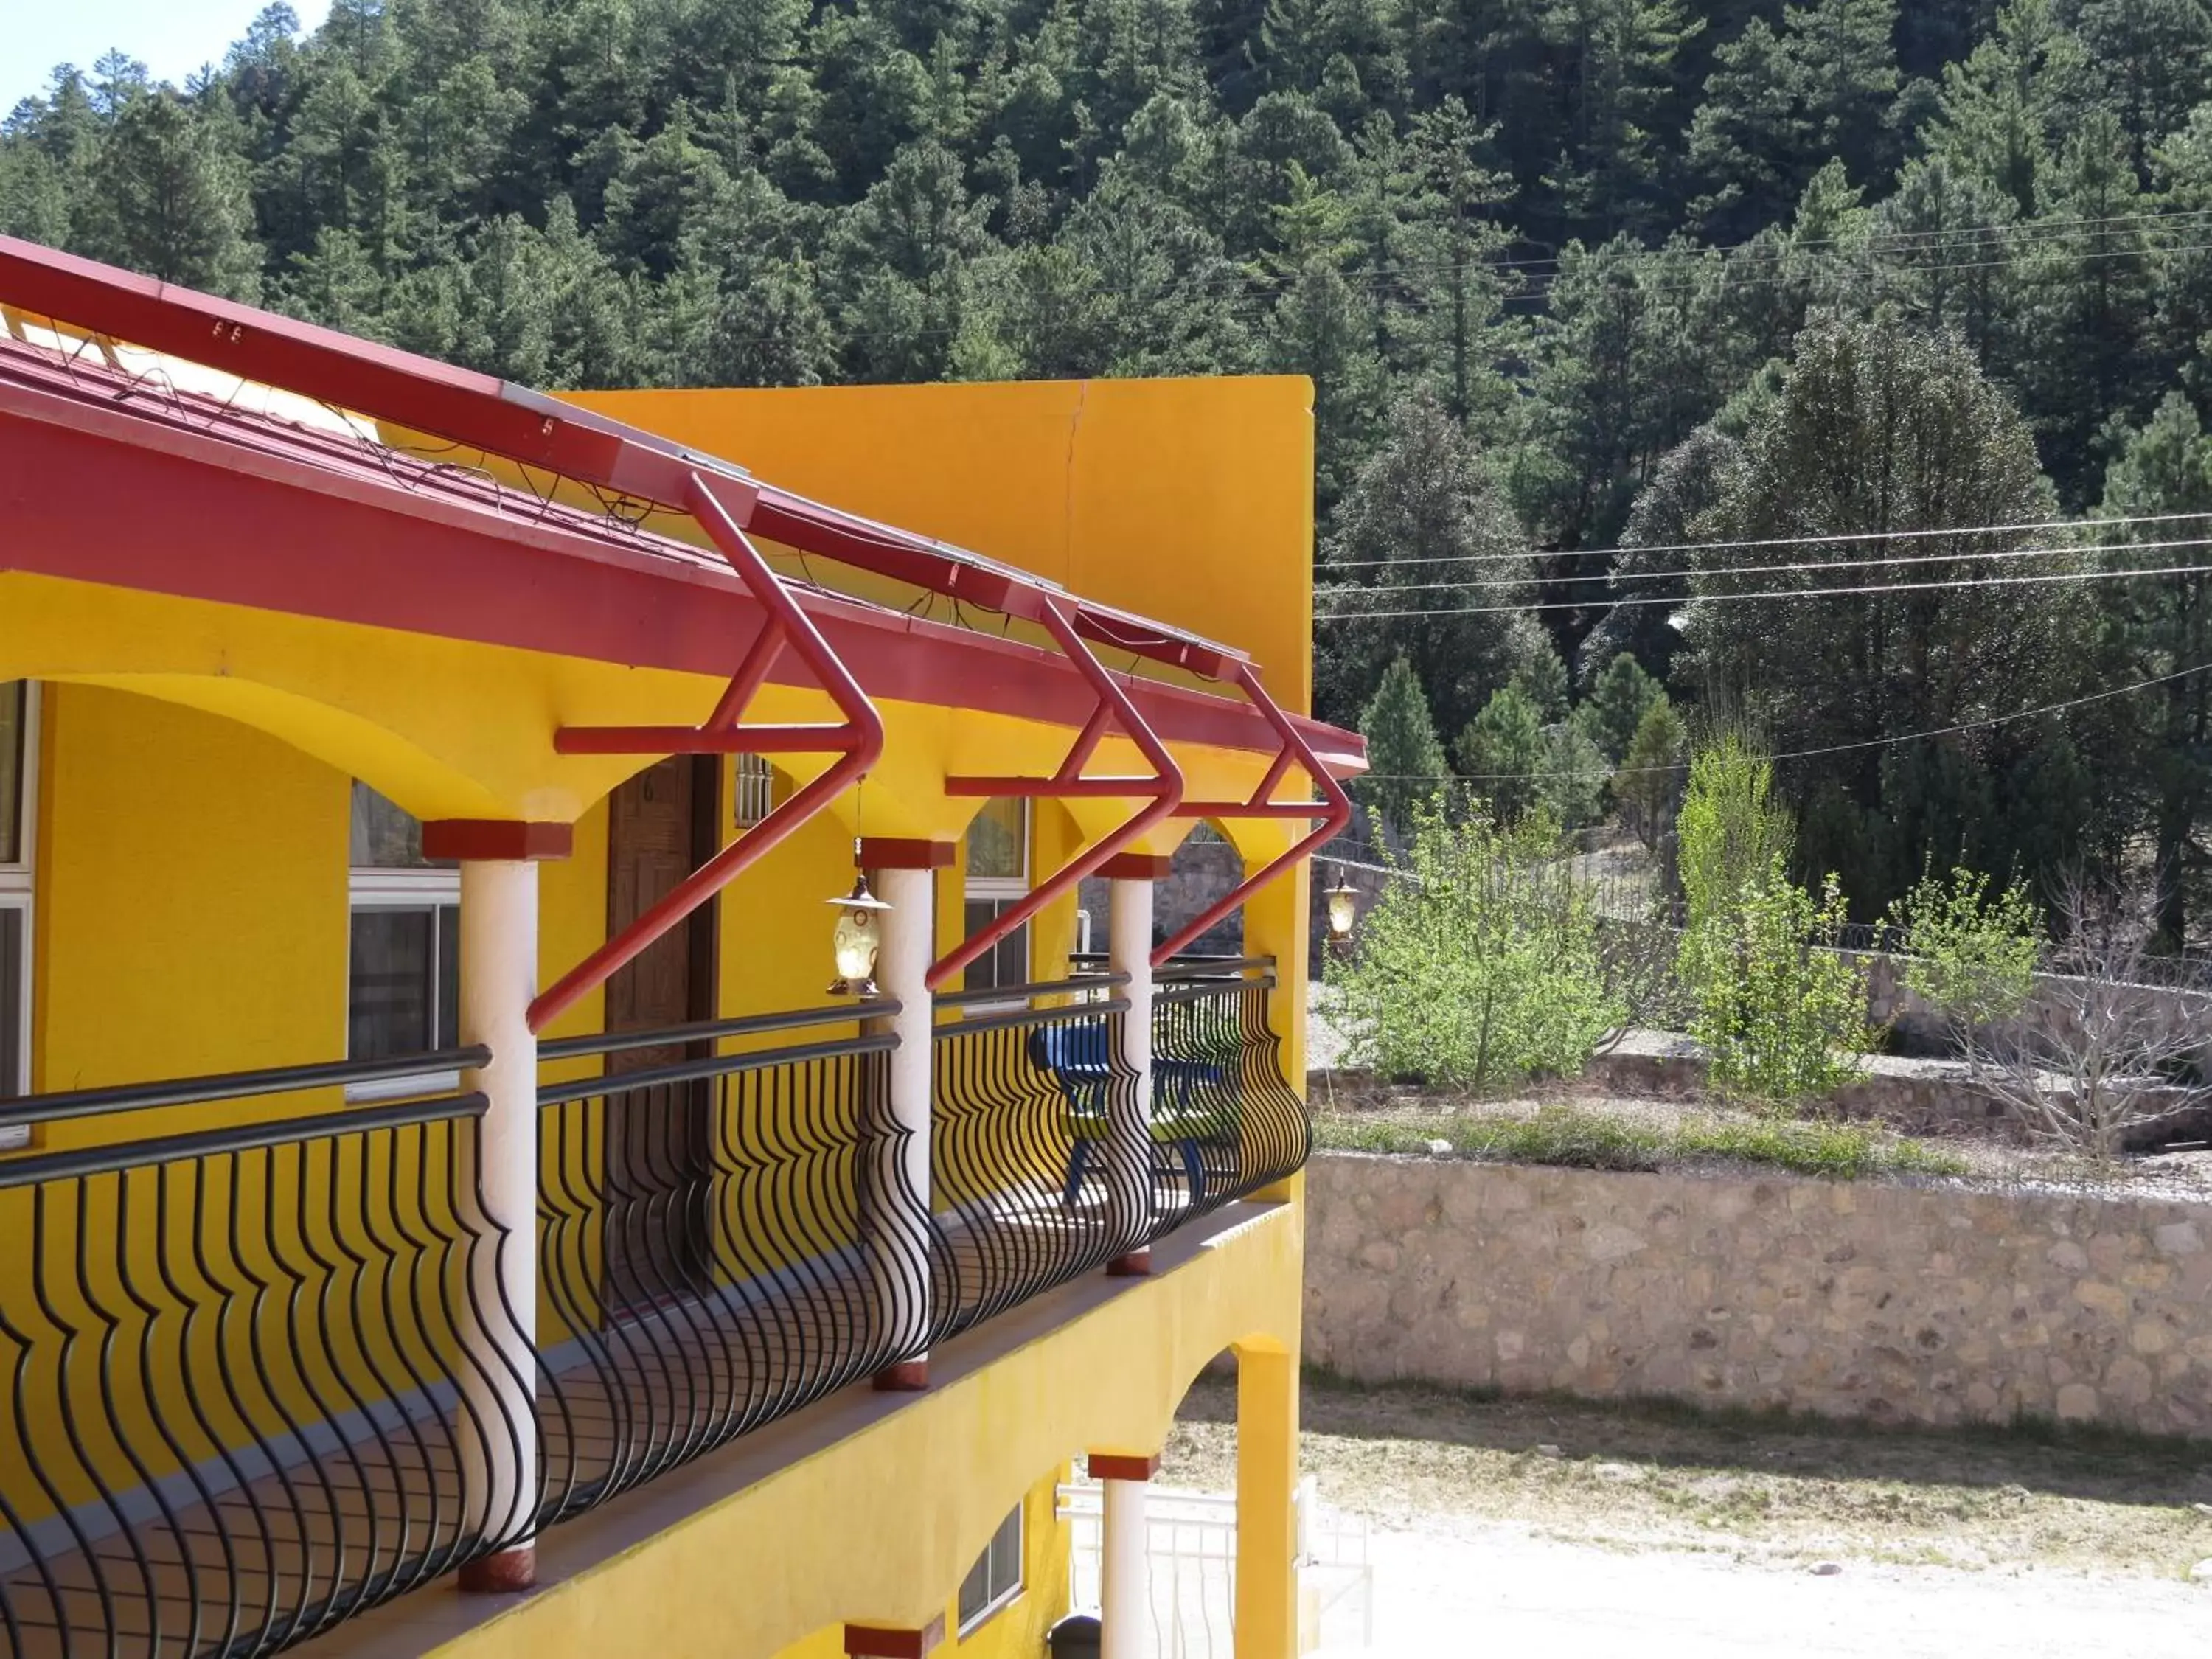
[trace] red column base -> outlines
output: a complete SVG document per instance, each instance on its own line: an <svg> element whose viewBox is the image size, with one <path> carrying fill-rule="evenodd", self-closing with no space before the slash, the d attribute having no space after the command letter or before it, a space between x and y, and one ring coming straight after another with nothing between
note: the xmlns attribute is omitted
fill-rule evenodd
<svg viewBox="0 0 2212 1659"><path fill-rule="evenodd" d="M877 1392L921 1392L928 1388L927 1360L924 1358L897 1362L878 1371L872 1379L872 1386Z"/></svg>
<svg viewBox="0 0 2212 1659"><path fill-rule="evenodd" d="M1150 1276L1152 1271L1151 1249L1147 1247L1116 1257L1109 1262L1105 1270L1108 1276L1119 1278Z"/></svg>
<svg viewBox="0 0 2212 1659"><path fill-rule="evenodd" d="M530 1589L536 1583L534 1545L524 1545L495 1553L462 1565L458 1574L459 1589L465 1593L509 1594Z"/></svg>

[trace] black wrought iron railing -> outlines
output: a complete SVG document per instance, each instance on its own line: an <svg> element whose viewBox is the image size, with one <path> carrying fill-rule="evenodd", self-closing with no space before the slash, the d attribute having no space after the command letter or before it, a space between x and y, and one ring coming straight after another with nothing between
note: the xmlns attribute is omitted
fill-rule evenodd
<svg viewBox="0 0 2212 1659"><path fill-rule="evenodd" d="M544 1043L540 1059L551 1064L604 1056L605 1073L540 1088L540 1346L544 1366L544 1522L575 1514L927 1346L942 1260L915 1182L912 1134L899 1128L887 1112L888 1030L737 1053L714 1052L726 1044L896 1013L889 1002Z"/></svg>
<svg viewBox="0 0 2212 1659"><path fill-rule="evenodd" d="M31 1098L10 1103L0 1121L43 1125L52 1138L110 1140L0 1161L0 1356L12 1407L0 1424L0 1633L11 1654L192 1658L270 1653L502 1547L527 1515L488 1515L476 1470L515 1458L536 1431L501 1404L520 1398L514 1377L495 1375L520 1349L514 1318L471 1266L495 1259L503 1241L484 1219L473 1171L482 1097L466 1094L346 1108L336 1091L483 1064L482 1049L366 1063L301 1066ZM328 1110L299 1115L301 1091L332 1091ZM293 1115L239 1122L280 1097L293 1097Z"/></svg>
<svg viewBox="0 0 2212 1659"><path fill-rule="evenodd" d="M1304 1166L1311 1148L1311 1124L1303 1099L1284 1073L1279 1038L1273 1027L1271 1001L1279 983L1272 958L1177 959L1158 973L1154 998L1152 1120L1155 1136L1182 1146L1191 1159L1191 1203L1178 1220L1241 1200L1287 1178Z"/></svg>
<svg viewBox="0 0 2212 1659"><path fill-rule="evenodd" d="M1304 1103L1283 1076L1267 1000L1275 985L1273 962L1257 957L1179 958L1156 975L1150 1091L1139 1093L1122 1035L1130 1005L1119 993L1128 977L1099 969L1066 981L939 997L939 1008L961 1016L937 1026L931 1165L935 1211L973 1301L952 1317L956 1329L1152 1243L1189 1219L1279 1182L1303 1165L1311 1139Z"/></svg>
<svg viewBox="0 0 2212 1659"><path fill-rule="evenodd" d="M517 1240L487 1220L483 1097L468 1093L355 1105L345 1092L484 1066L485 1050L274 1070L15 1101L0 1122L42 1124L66 1148L0 1159L0 1360L12 1407L0 1417L0 1649L42 1659L235 1659L272 1653L598 1504L1132 1250L1297 1168L1309 1142L1303 1106L1283 1078L1267 1016L1274 975L1265 962L1224 958L1170 965L1156 988L1150 1098L1124 1058L1129 1006L1118 975L951 995L937 1000L927 1144L893 1111L894 1005L882 1002L541 1044L535 1300L518 1309Z"/></svg>
<svg viewBox="0 0 2212 1659"><path fill-rule="evenodd" d="M1127 1122L1137 1103L1133 1076L1121 1059L1120 1029L1130 1005L1119 995L1079 1000L1126 985L1127 975L1109 976L941 995L938 1009L960 1017L935 1028L930 1157L933 1206L959 1267L965 1298L940 1322L950 1334L1145 1245L1153 1232L1141 1130ZM1126 1135L1138 1149L1133 1158L1112 1156L1112 1141Z"/></svg>

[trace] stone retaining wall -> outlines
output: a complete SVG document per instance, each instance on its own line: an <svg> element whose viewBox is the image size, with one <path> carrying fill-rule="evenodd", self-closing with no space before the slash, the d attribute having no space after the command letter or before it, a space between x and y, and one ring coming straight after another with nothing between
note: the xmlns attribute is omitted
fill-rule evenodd
<svg viewBox="0 0 2212 1659"><path fill-rule="evenodd" d="M1948 1184L1833 1183L1796 1178L1608 1173L1437 1159L1321 1154L1308 1165L1305 1358L1362 1381L1401 1379L1602 1397L1669 1395L1701 1402L1936 1424L2028 1416L2212 1437L2212 1206L2141 1199L1971 1190Z"/></svg>

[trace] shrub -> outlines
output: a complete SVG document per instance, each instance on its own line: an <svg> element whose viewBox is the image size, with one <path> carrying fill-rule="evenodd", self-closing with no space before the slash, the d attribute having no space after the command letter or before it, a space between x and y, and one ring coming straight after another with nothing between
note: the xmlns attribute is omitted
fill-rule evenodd
<svg viewBox="0 0 2212 1659"><path fill-rule="evenodd" d="M1678 867L1691 927L1731 912L1745 890L1765 880L1770 869L1786 862L1794 835L1788 812L1771 800L1772 765L1741 737L1731 732L1693 756L1687 788L1677 819Z"/></svg>
<svg viewBox="0 0 2212 1659"><path fill-rule="evenodd" d="M2039 911L2024 886L2016 883L1992 895L1990 878L1959 866L1945 879L1927 870L1919 883L1890 906L1888 919L1902 935L1905 953L1899 965L1904 984L1944 1013L1958 1044L1971 1062L1978 1063L1978 1036L1986 1026L2018 1015L2032 996L2042 942Z"/></svg>
<svg viewBox="0 0 2212 1659"><path fill-rule="evenodd" d="M1830 876L1820 903L1786 878L1780 853L1775 853L1762 876L1738 891L1731 907L1692 921L1683 939L1682 979L1695 1007L1690 1030L1711 1056L1711 1077L1717 1088L1779 1105L1825 1093L1855 1079L1875 1036L1866 1020L1866 970L1861 963L1823 945L1835 938L1847 914L1838 883Z"/></svg>
<svg viewBox="0 0 2212 1659"><path fill-rule="evenodd" d="M1454 823L1436 803L1417 812L1412 845L1401 866L1411 878L1391 882L1364 923L1356 958L1329 965L1355 1061L1390 1075L1413 1075L1475 1091L1500 1087L1536 1073L1579 1071L1620 1014L1606 988L1593 904L1563 855L1558 830L1538 811L1507 826L1479 813Z"/></svg>

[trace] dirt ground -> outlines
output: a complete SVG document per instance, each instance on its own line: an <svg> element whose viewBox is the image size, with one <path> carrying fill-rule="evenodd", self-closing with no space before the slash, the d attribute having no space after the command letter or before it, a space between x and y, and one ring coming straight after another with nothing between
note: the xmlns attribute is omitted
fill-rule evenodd
<svg viewBox="0 0 2212 1659"><path fill-rule="evenodd" d="M1617 1408L1551 1400L1487 1400L1413 1386L1370 1389L1309 1381L1304 1400L1304 1462L1329 1504L1389 1528L1512 1521L1543 1537L1624 1550L1664 1548L1794 1565L1835 1559L1975 1570L2031 1565L2179 1581L2212 1553L2212 1445L2185 1451L2173 1443L2111 1437L2051 1438L2014 1431L1916 1432L1699 1416L1661 1407ZM1233 1489L1234 1386L1208 1378L1194 1389L1166 1455L1164 1478L1179 1486ZM2212 1590L2204 1603L2212 1632Z"/></svg>
<svg viewBox="0 0 2212 1659"><path fill-rule="evenodd" d="M2212 1583L2191 1577L2212 1554L2212 1450L2127 1437L1885 1431L1794 1420L1717 1419L1663 1407L1616 1408L1553 1400L1487 1400L1414 1386L1367 1390L1310 1378L1304 1395L1303 1458L1327 1506L1364 1517L1373 1530L1376 1655L1542 1651L1551 1659L1634 1652L1650 1659L1789 1651L1794 1659L1890 1659L1901 1655L2059 1656L2123 1646L2136 1659L2197 1654L2212 1626ZM1180 1487L1234 1490L1234 1384L1206 1378L1191 1394L1165 1456L1163 1480Z"/></svg>

